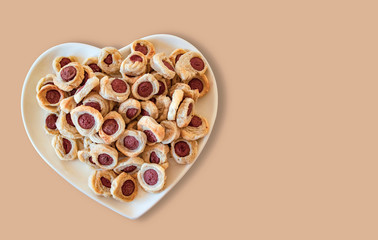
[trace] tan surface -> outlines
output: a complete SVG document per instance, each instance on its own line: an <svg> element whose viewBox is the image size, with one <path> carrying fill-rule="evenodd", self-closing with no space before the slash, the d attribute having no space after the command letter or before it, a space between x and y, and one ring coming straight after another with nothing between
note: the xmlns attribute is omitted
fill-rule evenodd
<svg viewBox="0 0 378 240"><path fill-rule="evenodd" d="M300 1L266 1L262 4L247 5L242 1L224 1L215 5L202 1L189 1L180 8L178 1L133 4L124 0L105 6L91 6L76 0L54 5L50 1L45 3L36 0L23 3L12 1L1 7L0 24L2 31L0 64L2 73L1 164L1 239L60 239L82 238L91 239L233 239L378 239L377 225L378 221L378 164L377 61L378 57L377 4L359 1L316 1L312 4L305 4ZM156 206L139 220L131 221L117 214L86 197L60 177L41 159L30 143L23 128L20 111L20 98L23 81L34 60L45 50L57 44L73 41L89 43L101 47L107 46L122 47L136 38L157 33L171 33L185 38L201 49L213 67L219 86L219 113L213 135L198 162L177 186ZM72 15L66 20L63 16L69 11Z"/></svg>

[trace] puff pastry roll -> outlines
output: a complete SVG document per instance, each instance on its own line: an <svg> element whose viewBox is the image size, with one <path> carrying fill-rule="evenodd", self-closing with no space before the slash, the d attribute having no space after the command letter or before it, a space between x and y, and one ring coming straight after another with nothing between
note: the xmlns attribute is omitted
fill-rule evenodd
<svg viewBox="0 0 378 240"><path fill-rule="evenodd" d="M62 90L68 92L78 87L82 82L84 78L84 69L80 63L76 62L71 62L63 67L59 72L56 78L54 78L54 84Z"/></svg>
<svg viewBox="0 0 378 240"><path fill-rule="evenodd" d="M168 144L174 141L180 137L180 130L177 126L176 122L174 121L164 120L159 124L165 128L165 136L162 142L164 144Z"/></svg>
<svg viewBox="0 0 378 240"><path fill-rule="evenodd" d="M142 53L143 54L148 58L146 59L151 59L152 57L155 53L155 49L152 43L146 40L142 40L140 39L133 42L132 45L131 51L133 52L137 51Z"/></svg>
<svg viewBox="0 0 378 240"><path fill-rule="evenodd" d="M137 125L138 121L135 120L131 122L127 125L126 129L129 130L137 130Z"/></svg>
<svg viewBox="0 0 378 240"><path fill-rule="evenodd" d="M138 51L137 51L130 53L122 63L121 66L120 71L122 75L132 76L136 76L143 75L145 72L146 74L148 60L146 56L142 53Z"/></svg>
<svg viewBox="0 0 378 240"><path fill-rule="evenodd" d="M135 157L142 153L145 148L146 143L147 139L146 134L140 131L136 130L125 130L124 132L119 138L116 143L116 148L126 156L131 157Z"/></svg>
<svg viewBox="0 0 378 240"><path fill-rule="evenodd" d="M184 95L184 93L182 90L178 89L174 91L172 95L172 100L168 110L167 119L170 120L176 120L176 115L178 108L180 104L183 99Z"/></svg>
<svg viewBox="0 0 378 240"><path fill-rule="evenodd" d="M58 118L58 114L54 113L50 113L46 115L45 120L45 125L44 127L47 134L54 135L58 135L59 133L59 131L56 126L56 122Z"/></svg>
<svg viewBox="0 0 378 240"><path fill-rule="evenodd" d="M92 156L91 156L89 151L87 150L80 150L79 152L78 150L77 156L78 154L78 159L82 162L97 170L101 170L102 169L98 167L92 160Z"/></svg>
<svg viewBox="0 0 378 240"><path fill-rule="evenodd" d="M143 116L138 122L137 124L138 130L144 132L147 138L147 144L151 145L160 142L164 139L165 133L165 129L159 124L151 117L147 116Z"/></svg>
<svg viewBox="0 0 378 240"><path fill-rule="evenodd" d="M188 164L192 163L195 159L197 155L198 148L198 144L197 141L190 141L183 139L178 139L171 143L171 154L172 156L178 164Z"/></svg>
<svg viewBox="0 0 378 240"><path fill-rule="evenodd" d="M62 160L73 160L77 158L77 145L75 140L64 137L61 135L55 135L53 139L52 140L52 145L58 157Z"/></svg>
<svg viewBox="0 0 378 240"><path fill-rule="evenodd" d="M99 171L95 170L90 176L88 180L88 184L89 186L95 194L100 195L107 197L111 196L112 195L110 191L112 184L116 178L117 176L114 172L110 170L105 170Z"/></svg>
<svg viewBox="0 0 378 240"><path fill-rule="evenodd" d="M57 77L53 74L47 74L46 76L41 78L38 82L36 88L36 92L38 93L42 87L44 87L46 85L54 85L54 78L55 78Z"/></svg>
<svg viewBox="0 0 378 240"><path fill-rule="evenodd" d="M141 104L141 116L149 116L155 119L158 117L158 109L155 104L151 101L142 101Z"/></svg>
<svg viewBox="0 0 378 240"><path fill-rule="evenodd" d="M197 140L207 135L209 131L209 125L207 120L203 117L198 114L194 114L188 126L181 129L181 134L182 138L183 138L190 141Z"/></svg>
<svg viewBox="0 0 378 240"><path fill-rule="evenodd" d="M130 86L134 84L141 76L135 76L127 75L121 72L123 79L125 79L128 84L130 84Z"/></svg>
<svg viewBox="0 0 378 240"><path fill-rule="evenodd" d="M167 79L173 79L176 74L176 73L172 65L172 64L166 55L162 51L162 53L155 54L152 58L150 62L151 67L158 73Z"/></svg>
<svg viewBox="0 0 378 240"><path fill-rule="evenodd" d="M91 92L85 97L83 101L82 100L83 105L91 107L97 110L98 111L104 116L110 111L110 107L111 107L108 101L105 99L99 94L95 92Z"/></svg>
<svg viewBox="0 0 378 240"><path fill-rule="evenodd" d="M78 103L85 97L94 89L100 84L99 80L93 72L89 67L85 66L84 68L85 70L85 75L83 80L80 86L76 91L74 95L74 99L76 103Z"/></svg>
<svg viewBox="0 0 378 240"><path fill-rule="evenodd" d="M129 157L131 158L125 157L127 158L120 159L117 166L113 169L117 174L121 174L123 172L127 173L133 176L134 177L136 177L136 174L140 169L144 161L142 158L138 157Z"/></svg>
<svg viewBox="0 0 378 240"><path fill-rule="evenodd" d="M162 76L156 72L152 72L151 74L153 75L158 82L159 84L159 91L155 94L159 96L160 95L167 95L168 92L167 79L163 78L163 76Z"/></svg>
<svg viewBox="0 0 378 240"><path fill-rule="evenodd" d="M89 140L93 142L94 143L102 144L106 144L104 140L100 137L98 133L96 133L88 136Z"/></svg>
<svg viewBox="0 0 378 240"><path fill-rule="evenodd" d="M173 66L175 66L177 62L180 58L181 56L187 52L187 50L181 49L176 49L170 54L169 58Z"/></svg>
<svg viewBox="0 0 378 240"><path fill-rule="evenodd" d="M56 86L52 85L48 84L50 85L46 85L40 89L40 90L37 94L37 98L39 106L45 110L49 112L57 112L59 109L60 102L64 99L65 95L65 93Z"/></svg>
<svg viewBox="0 0 378 240"><path fill-rule="evenodd" d="M112 196L116 199L124 202L128 202L132 201L136 197L138 190L138 186L136 180L130 175L124 172L123 172L115 178L111 185L111 192Z"/></svg>
<svg viewBox="0 0 378 240"><path fill-rule="evenodd" d="M91 58L87 58L83 63L85 65L91 68L92 70L95 74L100 73L102 73L102 69L98 66L98 58L96 57L89 57Z"/></svg>
<svg viewBox="0 0 378 240"><path fill-rule="evenodd" d="M122 116L126 124L128 123L137 117L141 112L141 106L140 102L134 99L130 98L131 99L127 99L125 102L121 103L118 109L118 113Z"/></svg>
<svg viewBox="0 0 378 240"><path fill-rule="evenodd" d="M53 61L53 65L52 63L53 68L56 73L59 73L61 69L62 68L68 64L72 62L78 62L77 58L74 56L65 57L63 56L58 56L60 57L56 57Z"/></svg>
<svg viewBox="0 0 378 240"><path fill-rule="evenodd" d="M194 110L194 100L190 98L185 98L180 105L178 109L176 118L177 126L180 128L188 126L192 118L194 113L193 108Z"/></svg>
<svg viewBox="0 0 378 240"><path fill-rule="evenodd" d="M164 144L158 143L152 146L147 146L142 154L142 157L145 162L150 163L155 163L161 165L164 169L168 168L169 164L167 157L167 155L169 151L169 146Z"/></svg>
<svg viewBox="0 0 378 240"><path fill-rule="evenodd" d="M197 75L202 75L206 72L207 68L207 64L205 62L204 58L199 53L191 51L188 51L188 52L182 55L176 63L175 68L175 69L177 73L183 81L185 81L189 79L191 79Z"/></svg>
<svg viewBox="0 0 378 240"><path fill-rule="evenodd" d="M118 161L118 153L116 149L110 146L103 144L91 144L90 147L90 155L92 156L92 160L96 165L102 169L108 170L112 169L117 165Z"/></svg>
<svg viewBox="0 0 378 240"><path fill-rule="evenodd" d="M68 113L77 106L77 105L74 99L74 96L69 96L71 97L64 98L60 103L60 110L66 113Z"/></svg>
<svg viewBox="0 0 378 240"><path fill-rule="evenodd" d="M125 129L125 123L121 115L114 111L110 111L104 118L104 119L103 123L99 131L99 136L104 140L106 144L109 144L117 140L124 131Z"/></svg>
<svg viewBox="0 0 378 240"><path fill-rule="evenodd" d="M188 84L189 86L192 90L196 90L197 89L199 93L199 97L203 97L209 90L210 89L210 85L208 79L205 74L203 74L195 77L189 80L184 81L184 83Z"/></svg>
<svg viewBox="0 0 378 240"><path fill-rule="evenodd" d="M73 123L70 113L66 113L62 111L61 111L57 120L56 124L57 128L62 135L68 138L74 139L78 139L82 137L78 131Z"/></svg>
<svg viewBox="0 0 378 240"><path fill-rule="evenodd" d="M120 52L115 48L111 47L106 47L102 49L98 58L98 64L100 67L105 73L112 74L119 72L122 60L122 56Z"/></svg>
<svg viewBox="0 0 378 240"><path fill-rule="evenodd" d="M156 99L156 106L158 109L158 116L157 121L160 122L167 119L168 112L170 104L171 104L171 100L169 97L165 96L158 96Z"/></svg>
<svg viewBox="0 0 378 240"><path fill-rule="evenodd" d="M152 74L146 74L141 77L133 84L132 89L132 93L135 98L141 100L148 100L159 91L159 84L158 82Z"/></svg>
<svg viewBox="0 0 378 240"><path fill-rule="evenodd" d="M118 102L122 102L126 100L129 96L130 92L130 88L126 81L124 79L114 78L110 78L106 76L101 79L100 86L100 95L105 99L114 101Z"/></svg>
<svg viewBox="0 0 378 240"><path fill-rule="evenodd" d="M183 91L184 92L184 96L185 98L187 97L192 98L195 102L198 100L199 96L199 91L196 89L192 90L188 84L182 83L176 83L170 88L169 93L171 97L172 97L175 90L179 89Z"/></svg>
<svg viewBox="0 0 378 240"><path fill-rule="evenodd" d="M165 185L166 178L165 169L161 166L159 164L151 163L144 163L138 173L138 181L141 187L147 192L155 193L163 190Z"/></svg>
<svg viewBox="0 0 378 240"><path fill-rule="evenodd" d="M82 105L82 106L77 107L71 111L71 117L73 122L79 133L83 136L88 136L93 134L99 131L101 126L103 122L103 118L100 112L95 109L91 107Z"/></svg>

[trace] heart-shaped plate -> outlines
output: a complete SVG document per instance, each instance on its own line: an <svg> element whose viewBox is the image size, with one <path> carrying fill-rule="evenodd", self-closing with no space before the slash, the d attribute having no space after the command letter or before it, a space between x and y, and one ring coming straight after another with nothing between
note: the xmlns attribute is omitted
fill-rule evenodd
<svg viewBox="0 0 378 240"><path fill-rule="evenodd" d="M54 58L58 56L77 56L80 62L83 62L86 58L98 56L100 52L99 48L85 44L79 43L65 43L49 49L39 56L30 69L27 75L23 86L21 104L21 108L24 125L29 138L36 150L49 166L75 187L88 196L93 199L116 212L130 219L136 219L145 213L169 192L180 180L196 161L188 165L179 165L173 159L169 159L170 165L166 171L167 179L165 189L159 193L146 193L140 187L137 196L132 202L128 203L121 202L114 199L95 195L88 186L88 178L92 169L78 160L70 161L63 161L58 158L51 144L52 137L45 134L44 127L44 112L39 106L36 99L36 85L40 78L49 73L53 73L52 63ZM210 90L206 95L198 100L195 111L207 118L210 126L210 131L208 135L198 141L199 145L197 159L207 142L215 122L216 117L218 100L217 87L214 75L210 66L206 59L208 66L206 74L210 84ZM143 38L153 43L157 52L165 52L168 56L174 49L179 48L200 52L197 48L185 40L176 36L164 34L147 36ZM130 44L119 50L124 58L130 53Z"/></svg>

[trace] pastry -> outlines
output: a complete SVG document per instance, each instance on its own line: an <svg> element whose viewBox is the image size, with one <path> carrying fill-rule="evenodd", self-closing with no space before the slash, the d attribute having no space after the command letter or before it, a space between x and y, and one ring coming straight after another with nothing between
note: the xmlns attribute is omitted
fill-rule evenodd
<svg viewBox="0 0 378 240"><path fill-rule="evenodd" d="M77 158L77 145L75 140L64 137L61 135L55 135L53 139L52 140L52 145L58 157L62 160L73 160Z"/></svg>
<svg viewBox="0 0 378 240"><path fill-rule="evenodd" d="M197 89L192 90L188 84L182 83L176 83L170 88L169 93L172 98L172 96L175 90L179 89L183 91L184 92L184 96L185 98L187 97L192 98L195 102L197 101L199 97L199 93Z"/></svg>
<svg viewBox="0 0 378 240"><path fill-rule="evenodd" d="M41 88L40 90L37 94L37 98L39 106L45 110L49 112L56 112L59 110L59 106L60 102L64 99L65 95L65 93L56 86L54 85L48 84Z"/></svg>
<svg viewBox="0 0 378 240"><path fill-rule="evenodd" d="M139 171L144 161L142 158L138 157L126 157L124 158L119 160L118 165L113 169L117 174L121 174L123 172L127 173L133 176L134 177L136 177L137 172Z"/></svg>
<svg viewBox="0 0 378 240"><path fill-rule="evenodd" d="M178 139L171 143L171 154L175 161L179 164L189 164L193 162L197 155L198 148L198 144L197 141L190 141L183 139Z"/></svg>
<svg viewBox="0 0 378 240"><path fill-rule="evenodd" d="M138 51L137 51L130 53L122 63L120 69L120 71L122 75L133 76L137 76L142 75L146 72L148 60L146 56L142 53Z"/></svg>
<svg viewBox="0 0 378 240"><path fill-rule="evenodd" d="M114 78L110 78L106 76L101 79L100 84L100 95L105 99L118 102L122 102L126 100L129 96L130 92L130 88L126 81L124 79Z"/></svg>
<svg viewBox="0 0 378 240"><path fill-rule="evenodd" d="M48 113L45 118L45 123L44 127L47 134L54 135L58 135L59 133L59 131L56 126L56 122L58 118L58 114L54 113Z"/></svg>
<svg viewBox="0 0 378 240"><path fill-rule="evenodd" d="M138 130L144 132L147 138L147 144L151 145L160 142L164 139L165 133L164 127L163 127L155 121L152 117L148 116L143 116L138 122L137 124Z"/></svg>
<svg viewBox="0 0 378 240"><path fill-rule="evenodd" d="M165 136L162 142L164 144L168 144L172 142L180 137L180 130L177 126L177 125L175 121L164 120L159 124L165 128Z"/></svg>
<svg viewBox="0 0 378 240"><path fill-rule="evenodd" d="M119 72L121 63L122 61L122 56L120 52L115 48L111 47L106 47L102 49L98 58L98 65L105 73L110 74L114 74L118 72Z"/></svg>
<svg viewBox="0 0 378 240"><path fill-rule="evenodd" d="M152 58L150 62L151 67L158 73L167 79L172 79L176 74L176 73L172 65L172 64L166 55L162 51L162 53L155 54Z"/></svg>
<svg viewBox="0 0 378 240"><path fill-rule="evenodd" d="M102 125L99 131L99 136L103 139L106 144L109 144L117 140L124 131L125 129L125 123L121 115L114 111L110 111L104 118L103 124Z"/></svg>
<svg viewBox="0 0 378 240"><path fill-rule="evenodd" d="M123 172L115 178L111 185L111 192L112 196L116 199L124 202L128 202L132 201L136 197L138 190L138 186L136 180L130 175L124 172Z"/></svg>
<svg viewBox="0 0 378 240"><path fill-rule="evenodd" d="M118 161L118 153L116 149L110 146L103 144L91 144L90 147L90 155L92 156L92 160L96 165L102 169L108 170L112 169L117 165Z"/></svg>
<svg viewBox="0 0 378 240"><path fill-rule="evenodd" d="M109 100L104 99L101 95L95 92L91 92L85 97L83 101L82 100L83 105L91 107L97 110L98 111L104 116L110 111L110 107L111 107L108 101Z"/></svg>
<svg viewBox="0 0 378 240"><path fill-rule="evenodd" d="M77 105L74 99L74 96L69 96L71 97L63 98L65 99L61 100L60 105L60 110L66 113L68 113L76 107Z"/></svg>
<svg viewBox="0 0 378 240"><path fill-rule="evenodd" d="M100 137L98 133L96 133L88 136L89 140L93 142L94 143L102 144L106 144L106 142Z"/></svg>
<svg viewBox="0 0 378 240"><path fill-rule="evenodd" d="M118 109L118 113L122 116L126 124L128 123L137 117L141 112L141 106L140 102L134 99L130 98L125 101L126 102L121 103Z"/></svg>
<svg viewBox="0 0 378 240"><path fill-rule="evenodd" d="M47 85L51 84L49 85L54 85L54 78L55 78L57 77L53 74L47 74L46 76L41 78L38 82L36 88L36 92L38 93L43 86Z"/></svg>
<svg viewBox="0 0 378 240"><path fill-rule="evenodd" d="M94 89L100 84L99 80L93 72L89 67L86 66L84 67L85 71L85 76L80 86L76 91L74 95L75 102L78 103L85 97Z"/></svg>
<svg viewBox="0 0 378 240"><path fill-rule="evenodd" d="M54 84L62 90L68 92L78 87L82 82L84 78L84 70L81 64L77 62L72 62L62 67L58 74L56 78L54 78Z"/></svg>
<svg viewBox="0 0 378 240"><path fill-rule="evenodd" d="M137 51L142 53L148 58L146 59L151 59L152 57L155 53L155 49L152 43L146 40L142 40L140 39L133 42L132 45L131 51L133 52Z"/></svg>
<svg viewBox="0 0 378 240"><path fill-rule="evenodd" d="M92 160L92 156L90 155L90 151L86 150L81 150L77 152L78 158L81 162L82 162L97 170L101 170L101 168L96 165ZM85 149L87 149L86 147Z"/></svg>
<svg viewBox="0 0 378 240"><path fill-rule="evenodd" d="M176 49L170 54L169 58L173 66L175 66L177 61L179 60L181 56L187 52L187 50L181 49Z"/></svg>
<svg viewBox="0 0 378 240"><path fill-rule="evenodd" d="M138 173L138 181L141 187L147 192L155 193L158 192L162 191L165 185L166 178L165 169L161 166L157 164L153 163L144 163Z"/></svg>
<svg viewBox="0 0 378 240"><path fill-rule="evenodd" d="M91 58L87 58L83 63L83 65L85 65L91 68L92 70L95 74L97 73L101 73L102 71L102 70L98 65L98 58L96 57L89 57Z"/></svg>
<svg viewBox="0 0 378 240"><path fill-rule="evenodd" d="M202 75L206 72L207 68L207 65L203 57L199 53L191 51L188 51L188 52L184 54L180 57L176 63L175 68L175 69L177 73L183 81L185 81L189 79L191 79L197 75Z"/></svg>
<svg viewBox="0 0 378 240"><path fill-rule="evenodd" d="M133 121L128 124L127 125L126 129L129 130L137 130L137 125L138 121L135 120Z"/></svg>
<svg viewBox="0 0 378 240"><path fill-rule="evenodd" d="M163 76L162 76L156 72L152 72L154 73L151 73L155 78L158 82L159 84L159 91L155 94L158 95L167 95L168 91L167 83L167 79L163 78Z"/></svg>
<svg viewBox="0 0 378 240"><path fill-rule="evenodd" d="M88 184L95 194L100 195L107 197L111 196L112 195L110 191L112 183L116 178L117 176L113 171L109 170L105 170L99 171L95 170L90 176L88 180Z"/></svg>
<svg viewBox="0 0 378 240"><path fill-rule="evenodd" d="M167 119L168 112L170 104L171 104L171 100L169 97L165 96L161 95L163 96L158 96L156 99L156 106L158 110L158 116L157 121L160 122Z"/></svg>
<svg viewBox="0 0 378 240"><path fill-rule="evenodd" d="M151 101L142 101L141 104L141 112L140 116L149 116L155 119L158 117L158 109L155 104Z"/></svg>
<svg viewBox="0 0 378 240"><path fill-rule="evenodd" d="M176 120L176 115L178 108L180 104L183 99L184 95L184 93L182 90L178 89L174 91L172 95L172 100L170 105L169 108L167 116L167 120Z"/></svg>
<svg viewBox="0 0 378 240"><path fill-rule="evenodd" d="M194 78L184 81L184 83L188 84L189 86L192 90L196 90L197 89L199 93L199 97L203 97L209 90L210 89L210 85L208 79L204 73L203 75L199 75L194 77Z"/></svg>
<svg viewBox="0 0 378 240"><path fill-rule="evenodd" d="M188 126L181 129L181 134L182 138L183 138L190 141L197 140L207 135L209 131L209 125L206 119L198 114L194 114Z"/></svg>
<svg viewBox="0 0 378 240"><path fill-rule="evenodd" d="M74 124L79 133L83 136L88 136L93 134L99 131L101 126L103 122L103 118L100 112L93 108L88 106L83 105L78 107L77 107L71 111L71 117Z"/></svg>
<svg viewBox="0 0 378 240"><path fill-rule="evenodd" d="M161 143L157 143L157 144L151 146L147 146L141 156L142 156L143 160L148 163L155 163L161 165L164 169L168 168L169 164L167 157L167 155L169 151L169 146Z"/></svg>
<svg viewBox="0 0 378 240"><path fill-rule="evenodd" d="M129 157L133 157L137 156L141 153L142 153L145 147L147 139L146 134L140 131L136 130L125 130L124 132L119 138L116 142L116 145L117 149L125 155Z"/></svg>
<svg viewBox="0 0 378 240"><path fill-rule="evenodd" d="M190 98L185 98L180 105L177 111L176 121L179 128L182 128L188 126L194 113L194 100Z"/></svg>
<svg viewBox="0 0 378 240"><path fill-rule="evenodd" d="M56 126L60 133L64 136L68 138L74 139L78 139L82 137L80 133L77 130L72 120L71 115L70 113L66 113L62 111L61 111L58 118L56 122Z"/></svg>
<svg viewBox="0 0 378 240"><path fill-rule="evenodd" d="M130 84L131 87L142 75L140 76L135 76L127 75L121 72L123 79L125 79L128 84Z"/></svg>
<svg viewBox="0 0 378 240"><path fill-rule="evenodd" d="M56 73L59 73L61 69L62 68L68 64L72 62L78 62L77 58L74 56L67 56L69 57L59 56L61 57L56 57L53 61L53 65L52 63L53 68Z"/></svg>
<svg viewBox="0 0 378 240"><path fill-rule="evenodd" d="M145 74L137 80L132 86L132 93L135 98L141 100L148 100L159 91L159 84L158 82L152 74Z"/></svg>

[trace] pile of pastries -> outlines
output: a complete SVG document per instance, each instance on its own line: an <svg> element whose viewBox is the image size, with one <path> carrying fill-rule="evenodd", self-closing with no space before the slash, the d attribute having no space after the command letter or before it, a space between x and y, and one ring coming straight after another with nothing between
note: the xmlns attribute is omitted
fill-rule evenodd
<svg viewBox="0 0 378 240"><path fill-rule="evenodd" d="M168 158L172 158L179 164L190 164L196 158L198 145L197 140L208 134L209 130L208 121L196 112L195 104L209 91L210 85L205 73L207 69L207 63L199 53L182 49L176 49L168 57L164 52L156 53L154 45L149 41L138 39L131 44L131 53L124 57L116 48L108 47L101 49L99 56L85 59L81 64L75 56L57 56L52 63L55 73L47 75L39 80L36 88L38 105L45 110L44 126L47 134L53 135L52 144L58 157L62 160L73 160L77 159L93 168L93 173L89 176L88 184L95 194L112 197L125 202L133 201L138 192L138 184L146 192L156 193L164 189L167 176L165 171L169 166Z"/></svg>

